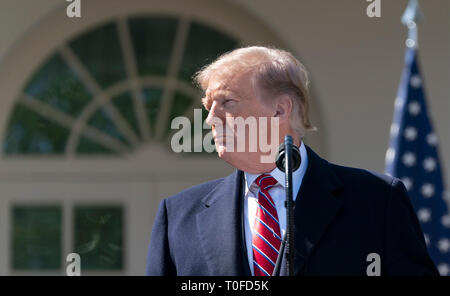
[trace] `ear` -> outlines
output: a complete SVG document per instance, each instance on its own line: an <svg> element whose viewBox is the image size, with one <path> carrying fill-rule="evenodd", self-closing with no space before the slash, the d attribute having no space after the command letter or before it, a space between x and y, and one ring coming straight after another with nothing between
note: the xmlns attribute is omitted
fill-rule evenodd
<svg viewBox="0 0 450 296"><path fill-rule="evenodd" d="M290 116L293 108L293 104L291 98L287 95L282 95L277 98L276 108L275 110L276 112L275 117L279 117L280 122L287 121L289 121Z"/></svg>

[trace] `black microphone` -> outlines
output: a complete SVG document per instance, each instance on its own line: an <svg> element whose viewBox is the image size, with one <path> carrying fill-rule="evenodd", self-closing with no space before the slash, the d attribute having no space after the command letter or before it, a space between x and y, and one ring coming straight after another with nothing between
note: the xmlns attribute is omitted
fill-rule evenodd
<svg viewBox="0 0 450 296"><path fill-rule="evenodd" d="M283 172L285 172L285 163L286 157L285 144L284 142L279 146L279 150L276 156L276 166ZM295 171L298 169L301 163L301 158L300 154L299 149L296 145L291 145L292 149L292 170Z"/></svg>

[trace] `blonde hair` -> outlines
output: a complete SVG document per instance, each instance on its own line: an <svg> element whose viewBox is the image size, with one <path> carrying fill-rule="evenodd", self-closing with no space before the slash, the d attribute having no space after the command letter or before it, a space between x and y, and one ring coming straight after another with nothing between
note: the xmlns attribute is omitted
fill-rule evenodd
<svg viewBox="0 0 450 296"><path fill-rule="evenodd" d="M212 63L205 66L194 75L194 82L204 90L208 88L209 79L217 72L227 75L231 75L250 70L254 73L254 82L260 86L266 94L265 97L277 97L281 95L288 95L291 99L293 103L293 109L291 115L291 124L293 129L300 137L304 136L306 131L312 131L317 129L311 123L309 117L309 105L310 97L308 89L309 80L307 71L303 65L289 52L279 49L269 47L257 46L252 46L235 49L222 55Z"/></svg>

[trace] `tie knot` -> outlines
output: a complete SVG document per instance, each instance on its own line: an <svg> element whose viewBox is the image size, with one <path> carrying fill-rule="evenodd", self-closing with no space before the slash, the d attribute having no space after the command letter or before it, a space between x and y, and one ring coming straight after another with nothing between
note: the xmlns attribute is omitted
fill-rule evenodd
<svg viewBox="0 0 450 296"><path fill-rule="evenodd" d="M259 176L258 177L255 181L256 184L262 189L267 189L268 186L272 186L276 184L277 182L275 178L274 178L269 174L263 174Z"/></svg>

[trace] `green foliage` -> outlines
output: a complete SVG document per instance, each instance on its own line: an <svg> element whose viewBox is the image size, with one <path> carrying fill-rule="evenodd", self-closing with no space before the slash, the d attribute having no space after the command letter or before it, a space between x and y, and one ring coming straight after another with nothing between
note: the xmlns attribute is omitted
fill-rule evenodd
<svg viewBox="0 0 450 296"><path fill-rule="evenodd" d="M82 263L82 270L111 270L123 268L123 212L122 207L77 207L75 210L75 251L80 254Z"/></svg>
<svg viewBox="0 0 450 296"><path fill-rule="evenodd" d="M14 206L12 213L12 268L16 270L53 269L61 269L61 227L62 223L61 214L61 208L58 206Z"/></svg>

